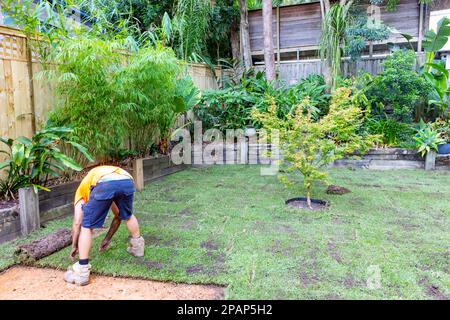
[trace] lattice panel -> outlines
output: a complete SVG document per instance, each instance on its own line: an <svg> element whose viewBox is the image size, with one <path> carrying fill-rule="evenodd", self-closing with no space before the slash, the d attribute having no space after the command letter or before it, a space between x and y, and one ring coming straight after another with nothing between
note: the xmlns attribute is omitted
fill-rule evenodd
<svg viewBox="0 0 450 320"><path fill-rule="evenodd" d="M5 59L15 60L26 61L27 57L26 42L26 38L14 35L0 33L0 58Z"/></svg>

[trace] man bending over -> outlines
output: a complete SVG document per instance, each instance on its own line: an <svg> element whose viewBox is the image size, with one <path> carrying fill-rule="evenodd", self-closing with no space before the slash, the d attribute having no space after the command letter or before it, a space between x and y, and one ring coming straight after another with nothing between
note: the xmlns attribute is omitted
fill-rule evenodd
<svg viewBox="0 0 450 320"><path fill-rule="evenodd" d="M92 244L92 230L103 226L106 217L110 209L112 209L114 216L110 229L101 244L100 251L107 250L112 237L117 230L123 220L124 220L129 233L129 246L127 251L138 258L144 256L144 239L140 236L139 225L136 217L132 214L133 204L133 198L135 190L133 179L129 173L119 167L109 166L100 166L91 170L82 181L76 192L73 226L73 236L72 249L70 253L71 260L73 260L78 252L80 261L69 267L64 276L65 281L79 285L85 285L89 283L89 279L91 266L89 263L89 255Z"/></svg>

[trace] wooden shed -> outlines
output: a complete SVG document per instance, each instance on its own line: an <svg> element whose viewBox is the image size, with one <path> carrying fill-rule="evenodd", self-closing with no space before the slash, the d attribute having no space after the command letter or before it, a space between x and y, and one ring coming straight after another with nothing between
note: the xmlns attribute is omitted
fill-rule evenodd
<svg viewBox="0 0 450 320"><path fill-rule="evenodd" d="M276 55L282 60L294 61L317 57L317 51L320 38L323 13L320 1L279 7L273 9L274 46ZM427 26L430 8L426 5L419 4L418 0L400 0L395 11L388 11L385 6L379 6L381 17L385 25L396 29L401 33L407 33L413 36L412 44L420 50L420 43ZM263 60L263 31L262 10L251 10L249 14L249 22L251 49L253 58L255 62ZM387 52L388 48L387 43L392 43L400 45L407 45L404 37L399 34L392 33L387 41L373 43L365 49L367 54ZM369 7L369 3L363 5L366 11ZM449 1L445 0L436 0L440 1Z"/></svg>

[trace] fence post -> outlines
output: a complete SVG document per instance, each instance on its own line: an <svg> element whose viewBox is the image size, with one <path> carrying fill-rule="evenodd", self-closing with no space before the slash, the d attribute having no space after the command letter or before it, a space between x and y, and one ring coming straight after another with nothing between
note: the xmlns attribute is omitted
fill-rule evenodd
<svg viewBox="0 0 450 320"><path fill-rule="evenodd" d="M435 151L431 151L426 154L425 163L425 170L433 170L435 169L436 157L436 153Z"/></svg>
<svg viewBox="0 0 450 320"><path fill-rule="evenodd" d="M240 147L240 164L248 164L249 146L249 144L246 137L244 137L244 138L239 145Z"/></svg>
<svg viewBox="0 0 450 320"><path fill-rule="evenodd" d="M27 67L29 78L29 87L30 91L29 96L30 96L31 118L31 123L32 133L35 134L36 132L36 110L34 92L34 79L33 68L32 49L29 42L30 41L28 37L27 37L25 41L26 49L27 63Z"/></svg>
<svg viewBox="0 0 450 320"><path fill-rule="evenodd" d="M143 163L143 159L134 159L132 163L133 173L133 177L135 185L137 191L140 191L144 189L144 180Z"/></svg>
<svg viewBox="0 0 450 320"><path fill-rule="evenodd" d="M27 188L21 188L19 191L19 208L20 206L19 214L20 218L21 230L22 235L26 235L30 233L35 230L40 228L39 196L38 193L33 190L35 188L29 187Z"/></svg>

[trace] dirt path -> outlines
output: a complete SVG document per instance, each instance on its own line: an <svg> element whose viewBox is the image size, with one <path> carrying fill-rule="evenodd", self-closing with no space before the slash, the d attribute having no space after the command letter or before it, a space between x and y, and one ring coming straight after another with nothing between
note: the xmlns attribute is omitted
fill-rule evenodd
<svg viewBox="0 0 450 320"><path fill-rule="evenodd" d="M38 300L52 299L69 300L84 300L88 299L99 300L125 300L142 299L146 300L173 299L223 299L223 288L212 286L178 284L144 280L127 279L92 275L90 285L81 287L65 283L63 279L63 272L58 270L16 266L0 274L0 300L19 300L23 299Z"/></svg>

